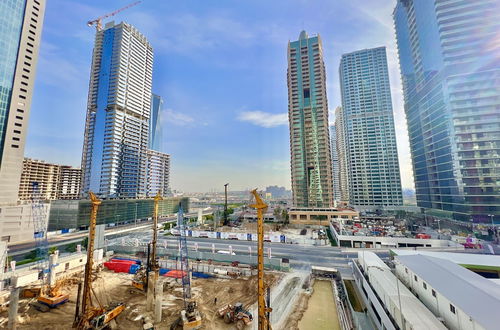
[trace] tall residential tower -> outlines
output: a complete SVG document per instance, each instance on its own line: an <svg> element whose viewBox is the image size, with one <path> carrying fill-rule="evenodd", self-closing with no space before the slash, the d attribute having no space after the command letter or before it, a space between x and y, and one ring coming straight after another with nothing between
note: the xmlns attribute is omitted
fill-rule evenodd
<svg viewBox="0 0 500 330"><path fill-rule="evenodd" d="M293 204L297 207L333 207L332 169L328 123L328 108L326 92L326 80L322 46L320 36L308 37L307 32L301 31L298 41L288 42L288 103L291 158L291 171L293 198Z"/></svg>
<svg viewBox="0 0 500 330"><path fill-rule="evenodd" d="M151 107L152 71L153 67L153 50L147 39L134 27L126 23L115 24L111 21L100 31L96 33L92 64L82 159L82 192L84 196L90 190L102 197L115 198L134 198L146 196L147 184L147 161L149 126Z"/></svg>
<svg viewBox="0 0 500 330"><path fill-rule="evenodd" d="M337 154L338 159L339 175L339 186L340 196L337 200L347 203L349 202L349 196L348 173L348 167L346 149L345 140L344 123L343 116L342 107L337 107L335 111L335 118L336 136L335 140L336 144L335 146Z"/></svg>
<svg viewBox="0 0 500 330"><path fill-rule="evenodd" d="M413 163L416 191L417 205L431 214L453 218L457 220L483 222L500 222L500 48L499 40L500 2L496 0L463 1L455 0L398 0L393 15L395 24L411 152Z"/></svg>
<svg viewBox="0 0 500 330"><path fill-rule="evenodd" d="M330 137L331 141L330 145L332 161L332 166L333 188L334 199L337 203L341 201L340 178L340 168L338 152L337 147L337 127L333 124L330 128Z"/></svg>
<svg viewBox="0 0 500 330"><path fill-rule="evenodd" d="M361 50L342 55L339 71L342 101L342 110L348 167L349 194L350 204L360 206L387 206L403 204L393 113L385 46L377 48Z"/></svg>

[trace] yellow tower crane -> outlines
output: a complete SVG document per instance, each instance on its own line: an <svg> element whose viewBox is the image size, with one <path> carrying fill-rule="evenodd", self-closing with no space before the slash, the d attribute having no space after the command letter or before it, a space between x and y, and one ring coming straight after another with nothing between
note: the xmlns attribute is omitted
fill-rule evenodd
<svg viewBox="0 0 500 330"><path fill-rule="evenodd" d="M258 220L257 222L258 226L258 330L266 330L271 329L270 321L268 315L273 309L266 305L265 296L264 269L264 226L263 215L267 205L261 198L256 189L251 191L255 199L255 204L248 205L257 210Z"/></svg>

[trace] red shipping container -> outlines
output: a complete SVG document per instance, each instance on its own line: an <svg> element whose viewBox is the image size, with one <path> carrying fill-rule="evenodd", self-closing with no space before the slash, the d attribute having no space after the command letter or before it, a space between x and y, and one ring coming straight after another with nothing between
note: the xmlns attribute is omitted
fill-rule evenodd
<svg viewBox="0 0 500 330"><path fill-rule="evenodd" d="M164 276L174 278L182 278L182 277L187 275L187 273L182 271L183 270L172 270L162 275Z"/></svg>

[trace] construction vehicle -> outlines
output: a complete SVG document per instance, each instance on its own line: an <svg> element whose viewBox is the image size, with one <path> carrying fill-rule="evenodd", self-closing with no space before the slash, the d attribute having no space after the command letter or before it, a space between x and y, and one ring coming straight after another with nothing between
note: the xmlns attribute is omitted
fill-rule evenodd
<svg viewBox="0 0 500 330"><path fill-rule="evenodd" d="M34 308L42 312L46 312L53 308L63 304L69 300L69 295L61 292L60 293L61 281L56 282L55 275L53 268L57 261L58 254L51 255L49 260L48 249L47 226L45 207L41 202L41 194L38 182L32 182L32 188L31 205L32 213L31 215L33 223L35 243L37 254L37 267L40 272L39 277L42 283L41 288L32 288L22 294L25 296L37 297L36 301L31 304Z"/></svg>
<svg viewBox="0 0 500 330"><path fill-rule="evenodd" d="M155 281L158 278L159 266L158 262L156 258L156 250L158 231L158 217L159 201L163 199L158 191L158 193L154 198L153 221L153 236L152 243L148 247L147 263L146 267L141 267L137 272L134 277L132 281L132 286L142 292L146 292L148 285L148 275L150 271L155 271Z"/></svg>
<svg viewBox="0 0 500 330"><path fill-rule="evenodd" d="M93 260L95 237L97 212L101 201L91 192L89 192L92 207L90 217L88 242L87 253L87 261L85 266L85 270L83 284L83 292L81 295L82 287L82 283L79 284L75 314L75 318L73 326L79 330L90 329L100 330L109 326L111 321L121 314L125 308L124 303L114 303L104 306L98 300L92 287ZM93 294L98 306L93 305L92 296Z"/></svg>
<svg viewBox="0 0 500 330"><path fill-rule="evenodd" d="M269 292L269 287L268 289L268 299L266 305L265 292L266 289L264 281L264 226L263 215L267 206L267 205L261 198L256 189L250 191L255 199L255 204L248 205L257 210L258 220L257 219L258 229L258 330L267 330L271 329L270 322L270 313L273 309L268 306L270 305Z"/></svg>
<svg viewBox="0 0 500 330"><path fill-rule="evenodd" d="M140 3L142 1L137 1L135 2L130 4L113 12L104 15L96 19L87 22L87 25L90 27L94 25L96 26L96 31L98 32L102 30L102 20L104 19L115 15L122 11L123 11Z"/></svg>
<svg viewBox="0 0 500 330"><path fill-rule="evenodd" d="M191 286L189 270L188 255L186 235L186 227L181 204L179 205L177 224L180 231L179 241L180 253L179 259L180 259L182 279L181 277L183 289L183 297L184 307L179 318L171 325L170 329L175 329L180 328L185 329L199 329L202 325L202 320L201 313L198 311L196 302L192 300L191 291Z"/></svg>
<svg viewBox="0 0 500 330"><path fill-rule="evenodd" d="M232 323L236 323L237 330L242 330L246 326L250 325L252 323L253 317L251 313L243 308L243 303L239 302L234 305L234 306L230 304L223 308L219 309L217 313L220 318L223 318L226 324Z"/></svg>

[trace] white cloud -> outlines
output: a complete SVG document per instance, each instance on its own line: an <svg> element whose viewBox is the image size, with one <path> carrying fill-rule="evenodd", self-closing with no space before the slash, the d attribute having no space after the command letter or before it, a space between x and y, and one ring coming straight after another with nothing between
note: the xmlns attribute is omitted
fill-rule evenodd
<svg viewBox="0 0 500 330"><path fill-rule="evenodd" d="M166 109L162 118L166 122L171 123L177 126L185 126L194 125L196 120L192 117L183 113L177 112L171 109Z"/></svg>
<svg viewBox="0 0 500 330"><path fill-rule="evenodd" d="M240 113L237 119L243 121L249 122L255 125L263 127L268 128L285 125L289 124L288 123L288 114L286 113L274 114L261 111L246 111L241 113Z"/></svg>

